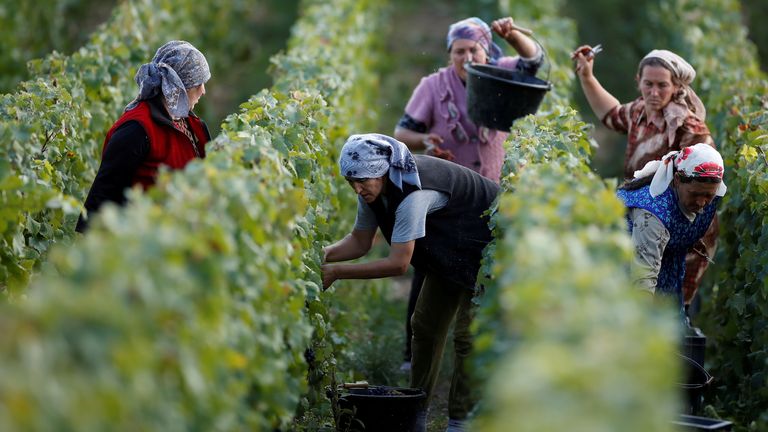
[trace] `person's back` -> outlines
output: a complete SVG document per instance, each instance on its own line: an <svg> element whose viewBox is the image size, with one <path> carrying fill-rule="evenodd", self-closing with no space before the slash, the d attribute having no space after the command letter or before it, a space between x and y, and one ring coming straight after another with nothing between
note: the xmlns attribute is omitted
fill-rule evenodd
<svg viewBox="0 0 768 432"><path fill-rule="evenodd" d="M686 253L707 231L715 215L719 198L727 191L722 179L724 169L722 159L718 152L708 144L700 143L677 152L670 152L663 161L651 161L637 174L635 180L620 187L616 194L628 208L628 228L636 248L636 260L641 271L635 283L650 291L677 296L682 306L682 292Z"/></svg>
<svg viewBox="0 0 768 432"><path fill-rule="evenodd" d="M499 189L497 184L462 166L430 156L414 155L421 182L421 189L438 191L449 195L447 204L439 210L428 215L426 219L426 236L417 240L412 263L418 270L457 274L457 279L471 288L475 282L483 249L492 238L486 212L496 197ZM406 196L417 189L413 187L405 187L402 191L395 187L388 187L384 195L389 205L385 206L381 198L370 205L374 212L384 236L391 244L392 230L394 225L395 211Z"/></svg>
<svg viewBox="0 0 768 432"><path fill-rule="evenodd" d="M616 193L630 210L627 216L630 232L634 233L636 224L641 226L637 230L648 230L648 226L657 222L644 220L647 214L653 215L667 232L656 237L664 240L664 245L655 285L655 292L668 295L682 296L682 284L685 271L685 258L688 251L706 232L715 214L719 199L714 199L696 215L693 221L689 219L679 205L677 195L672 187L668 188L664 193L653 198L649 191L650 185L634 190L621 189ZM638 214L633 212L634 209L644 210ZM643 219L642 223L636 222Z"/></svg>
<svg viewBox="0 0 768 432"><path fill-rule="evenodd" d="M464 167L428 156L413 156L403 142L379 134L351 135L342 149L339 163L340 171L358 196L357 216L353 230L341 240L324 248L324 263L321 268L324 288L339 279L377 278L403 275L411 264L424 271L425 279L412 316L413 330L411 386L424 389L427 395L427 406L438 378L443 351L449 329L454 322L454 365L449 402L449 430L460 430L475 403L467 360L472 350L473 338L470 328L475 306L472 299L478 293L475 286L483 248L491 241L491 233L485 213L495 198L499 188L495 183ZM391 243L388 257L372 261L344 264L329 264L359 258L369 252L378 228ZM426 410L419 413L418 430L426 430Z"/></svg>

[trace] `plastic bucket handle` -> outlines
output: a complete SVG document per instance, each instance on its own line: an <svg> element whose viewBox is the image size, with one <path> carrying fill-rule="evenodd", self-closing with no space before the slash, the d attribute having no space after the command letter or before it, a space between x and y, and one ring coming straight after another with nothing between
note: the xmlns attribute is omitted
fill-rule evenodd
<svg viewBox="0 0 768 432"><path fill-rule="evenodd" d="M705 378L705 382L692 384L690 383L678 383L679 387L685 389L696 389L705 387L711 384L714 378L705 368L693 359L687 356L678 353L679 358L680 357L700 372L702 372Z"/></svg>
<svg viewBox="0 0 768 432"><path fill-rule="evenodd" d="M475 67L471 67L471 72L472 74L480 77L503 82L519 86L543 90L550 91L553 85L547 80L542 82L546 82L546 84L530 83L519 81L514 81L510 80L483 72ZM470 68L465 67L465 69L470 70Z"/></svg>

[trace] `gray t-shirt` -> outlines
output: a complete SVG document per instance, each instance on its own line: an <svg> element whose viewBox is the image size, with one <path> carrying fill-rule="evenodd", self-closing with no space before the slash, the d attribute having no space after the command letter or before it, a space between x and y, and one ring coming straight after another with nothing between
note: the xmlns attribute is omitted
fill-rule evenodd
<svg viewBox="0 0 768 432"><path fill-rule="evenodd" d="M411 193L401 202L396 211L392 237L391 242L396 243L403 243L421 238L426 235L425 224L427 215L446 206L450 196L443 192L432 190L419 190ZM374 230L379 227L373 210L364 202L362 198L358 196L358 209L354 229L361 230Z"/></svg>

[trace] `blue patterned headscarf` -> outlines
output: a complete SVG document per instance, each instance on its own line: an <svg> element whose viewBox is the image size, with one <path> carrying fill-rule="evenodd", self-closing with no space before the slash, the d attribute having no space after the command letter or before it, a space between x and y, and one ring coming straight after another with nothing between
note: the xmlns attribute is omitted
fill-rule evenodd
<svg viewBox="0 0 768 432"><path fill-rule="evenodd" d="M421 189L420 181L414 157L405 144L391 137L381 134L365 134L351 135L343 146L339 162L341 174L346 177L359 179L378 178L388 174L390 181L402 190L402 184L406 183Z"/></svg>
<svg viewBox="0 0 768 432"><path fill-rule="evenodd" d="M153 98L162 92L168 109L172 117L177 118L187 117L190 109L186 90L203 84L209 80L211 76L208 64L203 54L188 42L175 40L167 43L158 49L154 57L150 63L142 65L136 73L135 80L139 87L139 95L127 106L126 111L134 108L140 101Z"/></svg>
<svg viewBox="0 0 768 432"><path fill-rule="evenodd" d="M503 54L499 46L494 43L492 39L492 35L490 27L482 20L476 17L471 17L452 24L449 28L447 36L447 49L450 51L453 42L458 39L465 39L474 41L480 44L485 51L489 59L489 64L495 64Z"/></svg>

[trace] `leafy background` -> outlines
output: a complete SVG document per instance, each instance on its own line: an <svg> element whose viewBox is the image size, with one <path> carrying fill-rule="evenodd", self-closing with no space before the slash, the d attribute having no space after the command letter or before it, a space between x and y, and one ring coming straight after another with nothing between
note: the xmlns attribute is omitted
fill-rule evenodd
<svg viewBox="0 0 768 432"><path fill-rule="evenodd" d="M621 139L582 122L593 121L569 70L568 52L580 43L604 43L596 71L606 87L623 101L635 96L633 77L638 59L653 47L667 47L682 53L700 72L695 84L710 112L709 122L726 157L730 190L723 206L723 243L702 296L703 311L697 322L711 338L707 366L718 379L708 398L707 414L734 419L738 430L766 429L766 300L768 290L766 182L766 84L758 59L766 59L765 6L757 0L645 1L628 4L600 1L352 2L134 0L130 1L48 0L36 3L0 1L0 65L0 289L3 293L0 347L4 368L0 378L0 427L4 430L222 430L327 429L333 426L332 407L323 394L333 382L366 378L378 383L403 384L406 378L397 372L402 342L403 289L380 282L342 284L323 294L319 290L319 248L348 231L353 198L335 171L336 152L349 132L391 131L418 79L445 64L444 33L449 23L471 14L489 20L506 13L533 29L549 50L554 87L539 116L518 122L510 140L503 195L495 219L497 243L487 251L488 292L478 325L479 377L489 383L477 424L480 430L504 430L512 421L526 430L634 430L663 430L675 411L673 341L651 335L668 334L669 316L626 294L627 238L622 234L621 209L600 176L615 176L623 153ZM104 132L135 92L132 75L163 41L175 38L190 40L207 54L214 74L200 109L216 136L212 157L164 178L151 194L133 193L126 209L107 208L87 238L74 238L73 225L98 163ZM444 412L431 413L430 430L444 429ZM572 201L564 191L580 191Z"/></svg>

